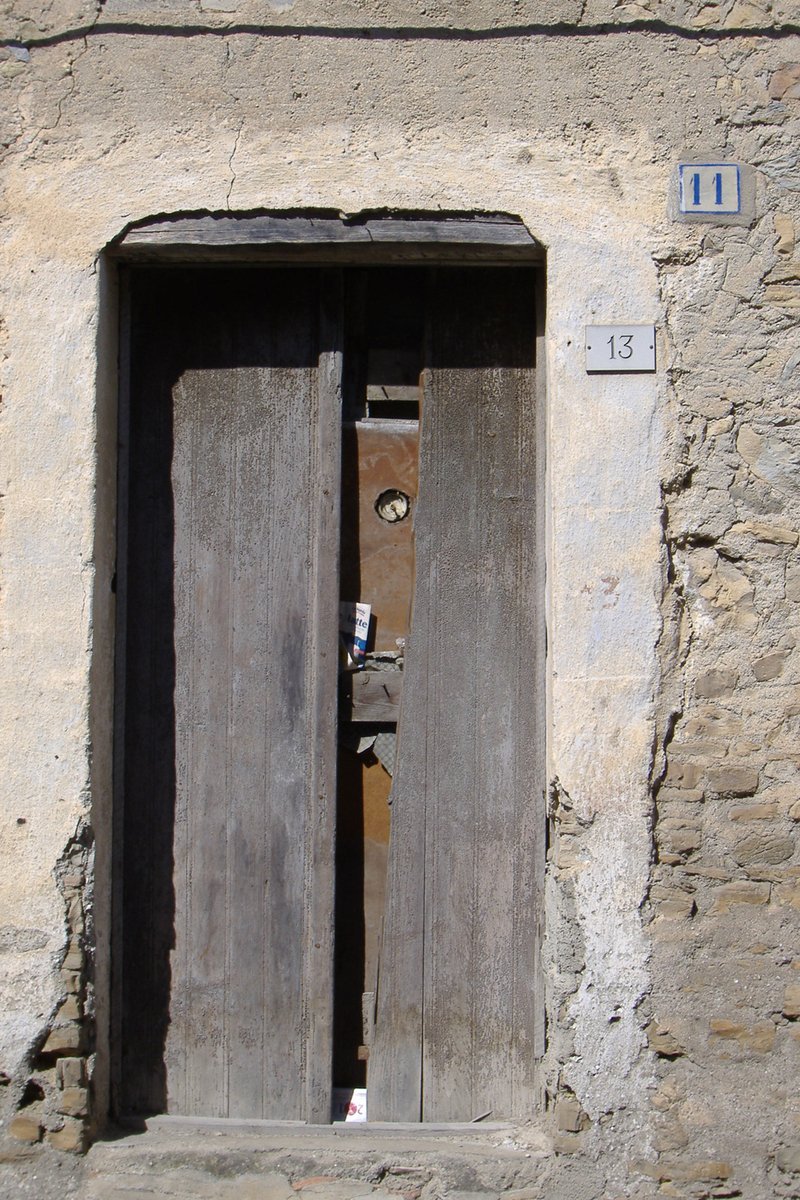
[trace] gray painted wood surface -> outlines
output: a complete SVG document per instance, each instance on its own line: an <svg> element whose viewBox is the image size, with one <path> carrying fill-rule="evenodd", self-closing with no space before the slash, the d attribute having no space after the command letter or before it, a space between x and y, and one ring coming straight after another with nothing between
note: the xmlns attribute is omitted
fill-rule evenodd
<svg viewBox="0 0 800 1200"><path fill-rule="evenodd" d="M134 270L126 669L122 893L120 1111L326 1121L330 1113L339 457L340 297L335 271ZM370 1113L374 1119L439 1121L530 1114L541 998L534 995L543 832L540 747L542 626L536 573L538 516L532 271L442 269L432 281L417 527L417 578L394 791L392 843L376 1037L369 1066Z"/></svg>
<svg viewBox="0 0 800 1200"><path fill-rule="evenodd" d="M335 667L337 608L334 588L338 478L339 365L329 308L323 311L325 349L320 363L319 273L252 272L247 279L222 273L183 278L163 292L153 283L141 300L152 307L144 323L156 340L137 348L153 362L140 381L137 419L143 442L134 467L147 473L148 447L159 464L135 526L130 609L150 651L129 670L127 712L139 708L139 725L128 723L125 860L153 859L139 883L132 868L124 912L130 1056L127 1107L155 1107L186 1115L328 1120L330 1110L332 957ZM163 1034L163 1081L142 1015L133 1011L137 978L151 974L150 995L168 993L168 1015ZM165 912L151 916L148 886L159 873L173 878ZM154 697L168 691L155 708L171 727L151 769ZM153 595L147 538L154 545L163 589ZM167 456L147 425L158 423L172 451ZM167 654L164 671L153 653L153 630ZM140 929L156 924L155 939ZM137 1069L136 1042L145 1052Z"/></svg>
<svg viewBox="0 0 800 1200"><path fill-rule="evenodd" d="M132 260L186 258L201 251L204 257L224 261L239 258L287 261L302 259L316 262L398 262L402 263L469 259L499 261L541 260L543 250L520 220L500 214L493 216L424 218L382 217L342 219L329 216L263 214L247 217L220 214L197 217L180 217L148 222L127 230L110 249L113 254Z"/></svg>
<svg viewBox="0 0 800 1200"><path fill-rule="evenodd" d="M406 666L393 797L387 908L380 968L377 1024L369 1068L369 1113L375 1120L467 1120L489 1111L494 1117L527 1116L534 1108L536 998L534 994L541 797L541 717L537 676L542 650L536 560L536 502L533 278L529 271L437 271L430 295L430 330L420 453L420 491L416 514L416 587Z"/></svg>

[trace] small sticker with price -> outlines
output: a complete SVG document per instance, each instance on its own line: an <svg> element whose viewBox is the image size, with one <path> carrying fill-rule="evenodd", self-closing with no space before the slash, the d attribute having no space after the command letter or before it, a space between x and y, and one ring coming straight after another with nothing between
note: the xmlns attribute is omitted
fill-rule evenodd
<svg viewBox="0 0 800 1200"><path fill-rule="evenodd" d="M656 368L656 342L654 325L598 325L586 326L586 371L591 372L653 372Z"/></svg>

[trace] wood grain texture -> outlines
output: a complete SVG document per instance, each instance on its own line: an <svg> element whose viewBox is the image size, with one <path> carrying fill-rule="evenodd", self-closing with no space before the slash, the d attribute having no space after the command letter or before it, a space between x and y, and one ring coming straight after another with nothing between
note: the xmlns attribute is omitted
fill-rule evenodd
<svg viewBox="0 0 800 1200"><path fill-rule="evenodd" d="M384 242L474 243L527 246L535 241L520 220L507 217L444 217L437 219L392 217L345 220L336 217L264 214L250 217L223 215L177 218L148 222L130 229L116 242L116 248L147 244L201 241L205 244L246 243L251 244L274 242L287 244L364 243L376 240Z"/></svg>
<svg viewBox="0 0 800 1200"><path fill-rule="evenodd" d="M536 671L540 653L539 591L535 570L536 498L533 280L530 272L452 271L436 271L429 301L430 329L420 455L420 489L416 520L417 581L406 665L393 802L387 909L379 984L378 1017L369 1075L370 1112L377 1120L467 1120L490 1109L494 1117L530 1115L534 1102L536 892L541 780L541 717L537 703Z"/></svg>
<svg viewBox="0 0 800 1200"><path fill-rule="evenodd" d="M143 282L139 304L147 310L137 354L146 362L136 390L137 421L143 440L132 469L150 478L148 498L131 521L139 539L156 524L158 572L141 552L129 565L129 615L150 649L129 668L126 713L138 712L139 727L127 719L126 872L124 996L142 979L151 1001L159 1000L157 1039L128 1000L128 1109L155 1108L190 1115L325 1119L330 1109L330 1021L334 750L335 675L328 669L336 654L335 537L329 537L337 496L338 365L332 344L321 372L319 273L209 272ZM158 720L168 732L156 772L142 768ZM166 902L153 914L151 885L158 879ZM169 423L168 437L153 436L150 424ZM167 671L154 653L154 638L166 652ZM145 878L136 880L136 861L147 863ZM151 575L164 582L156 596ZM148 944L156 927L157 952Z"/></svg>
<svg viewBox="0 0 800 1200"><path fill-rule="evenodd" d="M523 257L535 262L542 258L542 248L520 221L507 216L420 218L385 217L347 220L323 216L263 214L246 218L220 214L156 221L133 227L119 238L109 253L133 261L187 260L201 251L204 260L231 261L312 261L316 263L403 263L469 259L519 262Z"/></svg>
<svg viewBox="0 0 800 1200"><path fill-rule="evenodd" d="M314 550L310 578L311 610L308 617L315 637L314 651L306 661L313 746L307 748L311 773L307 799L306 878L307 909L304 936L304 1022L307 1029L304 1119L313 1123L328 1123L332 1115L334 925L337 739L337 683L339 652L339 535L341 476L342 377L342 279L338 270L322 273L320 287L320 346L317 391L318 415L312 435L310 539Z"/></svg>
<svg viewBox="0 0 800 1200"><path fill-rule="evenodd" d="M350 697L350 704L344 703L342 709L346 719L359 722L396 722L399 711L403 681L403 671L393 670L364 671L355 673L344 682Z"/></svg>

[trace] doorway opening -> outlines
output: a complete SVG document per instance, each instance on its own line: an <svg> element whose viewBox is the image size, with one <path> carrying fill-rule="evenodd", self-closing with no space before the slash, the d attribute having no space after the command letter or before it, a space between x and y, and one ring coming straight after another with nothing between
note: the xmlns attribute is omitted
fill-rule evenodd
<svg viewBox="0 0 800 1200"><path fill-rule="evenodd" d="M467 1120L490 1109L498 1117L532 1114L541 1022L537 978L541 854L541 580L539 552L541 462L537 452L535 272L531 267L409 265L130 267L130 368L121 427L117 768L119 866L115 891L115 1112L329 1121L334 1087L367 1089L369 1117L384 1120Z"/></svg>

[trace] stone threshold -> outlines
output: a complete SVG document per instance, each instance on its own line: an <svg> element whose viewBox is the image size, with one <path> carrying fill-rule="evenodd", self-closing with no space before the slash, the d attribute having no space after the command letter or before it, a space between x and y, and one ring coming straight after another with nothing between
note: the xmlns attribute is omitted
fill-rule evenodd
<svg viewBox="0 0 800 1200"><path fill-rule="evenodd" d="M144 1119L140 1122L130 1122L130 1126L152 1132L168 1131L201 1132L212 1129L230 1133L257 1131L268 1137L275 1136L282 1138L329 1138L378 1135L384 1137L413 1135L424 1139L443 1135L454 1136L467 1135L480 1138L518 1129L519 1125L511 1121L478 1121L451 1123L371 1122L334 1122L327 1124L309 1124L301 1121L234 1118L173 1116L164 1114ZM125 1129L128 1122L120 1121L120 1128Z"/></svg>
<svg viewBox="0 0 800 1200"><path fill-rule="evenodd" d="M490 1195L526 1190L553 1167L552 1141L540 1125L508 1122L445 1124L338 1123L324 1126L293 1122L160 1116L141 1121L135 1130L129 1125L108 1130L91 1148L86 1158L90 1179L125 1179L129 1194L134 1179L158 1173L202 1172L207 1178L230 1179L240 1176L280 1177L297 1196L311 1186L310 1199L317 1190L327 1193L332 1183L347 1191L360 1180L379 1200L384 1195L402 1193L405 1200L446 1195L455 1192Z"/></svg>

